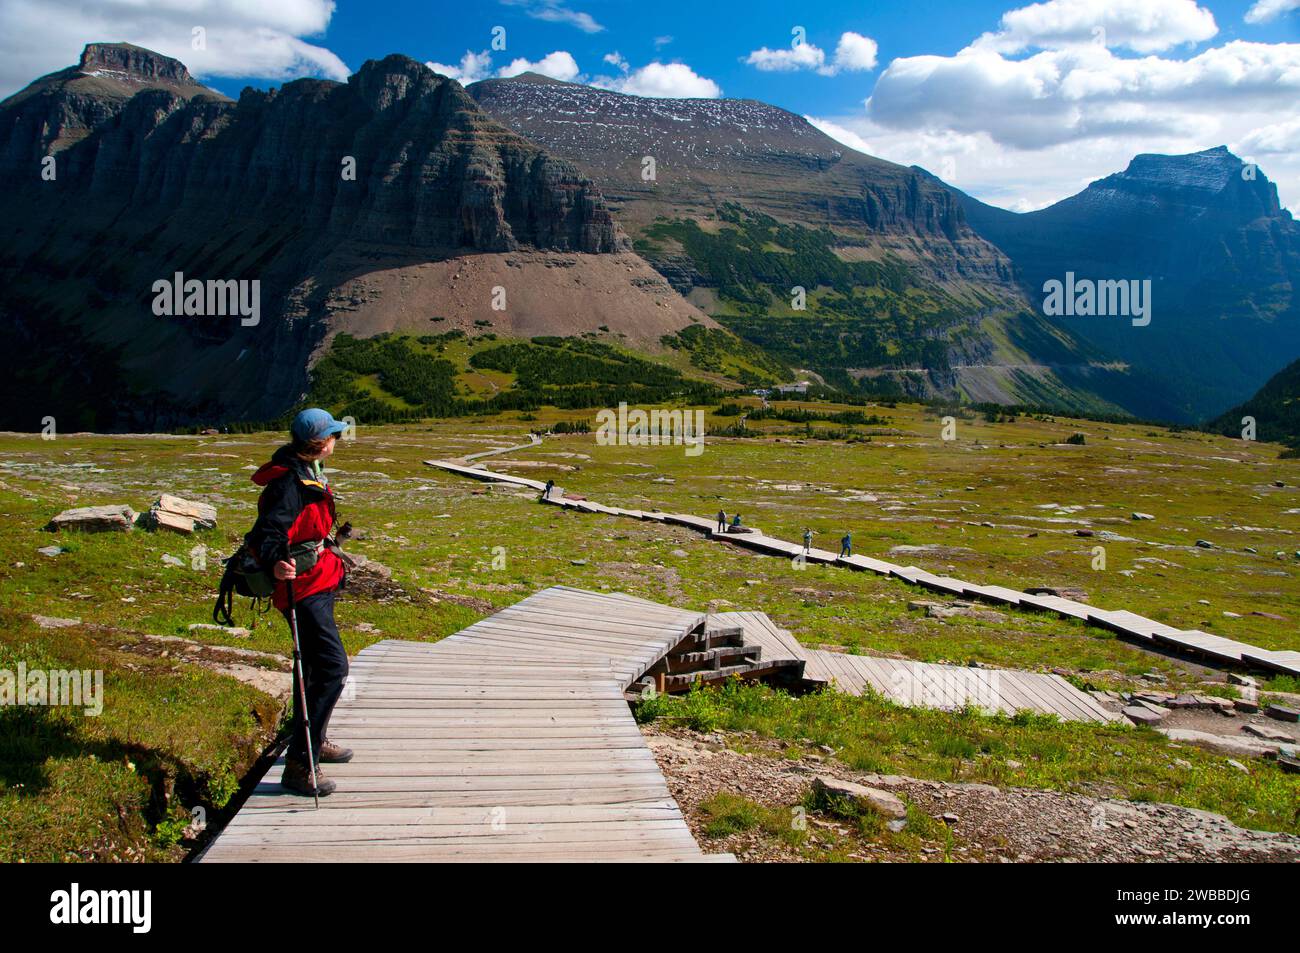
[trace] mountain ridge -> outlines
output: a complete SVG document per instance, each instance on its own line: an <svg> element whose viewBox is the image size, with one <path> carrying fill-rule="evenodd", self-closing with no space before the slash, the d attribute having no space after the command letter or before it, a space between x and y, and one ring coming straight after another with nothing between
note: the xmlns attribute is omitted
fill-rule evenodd
<svg viewBox="0 0 1300 953"><path fill-rule="evenodd" d="M909 246L891 240L886 228L948 244L968 242L980 251L960 256L931 249L936 279L963 277L962 268L994 281L1007 281L1011 273L965 224L963 213L946 192L906 167L857 152L833 140L795 113L757 100L642 97L525 74L527 78L489 79L468 85L467 91L495 117L554 153L568 159L600 183L611 204L633 234L646 227L667 204L679 211L711 211L724 201L738 201L756 211L811 227L837 227L869 244L882 242L915 258ZM654 179L645 179L645 158L655 159ZM689 141L674 134L685 127L693 131ZM734 184L741 175L754 181L746 188ZM811 177L791 182L791 172Z"/></svg>
<svg viewBox="0 0 1300 953"><path fill-rule="evenodd" d="M680 291L725 326L791 364L817 371L838 387L927 398L947 396L1015 403L1073 403L1110 413L1121 409L1101 393L1110 381L1122 392L1124 371L1097 363L1067 332L1050 328L1030 312L1008 256L970 227L959 199L930 174L857 152L833 140L799 115L752 99L656 99L532 77L479 81L466 89L503 123L569 160L598 183L639 251ZM784 303L794 286L805 287L809 303L802 315ZM1032 342L1047 344L1047 353L1029 354L1022 347Z"/></svg>
<svg viewBox="0 0 1300 953"><path fill-rule="evenodd" d="M1190 422L1203 419L1251 395L1267 377L1300 352L1300 227L1278 200L1276 186L1259 170L1221 146L1182 156L1140 154L1122 171L1096 180L1080 192L1039 211L1018 213L989 206L957 190L973 228L1009 255L1029 300L1041 305L1045 282L1070 273L1090 280L1151 279L1155 312L1151 326L1134 330L1127 322L1095 319L1059 319L1055 322L1136 368L1170 394L1169 406L1137 408L1141 415Z"/></svg>
<svg viewBox="0 0 1300 953"><path fill-rule="evenodd" d="M234 101L156 82L161 61L124 49L119 60L142 71L140 86L123 100L123 80L90 77L115 87L104 103L78 88L76 102L91 125L85 134L58 140L56 178L41 178L44 141L29 134L64 109L68 70L44 77L0 107L0 170L19 185L0 199L12 227L0 243L0 278L7 282L4 319L15 330L24 373L8 384L19 392L59 366L108 393L102 408L88 407L75 386L57 402L66 419L103 418L96 426L158 428L215 418L271 419L307 392L309 366L335 332L356 327L431 329L430 321L448 319L438 330L519 325L544 334L551 314L574 334L607 327L652 341L694 323L710 323L637 259L595 185L570 166L492 120L459 86L401 54L369 61L344 83L304 78L267 91L247 89ZM152 285L173 275L259 282L265 304L258 328L220 317L159 317L151 311ZM412 293L423 277L448 290L456 267L428 270L419 265L491 255L494 266L464 272L462 291L440 315L441 297ZM493 285L467 287L480 274L515 288L514 311L493 308ZM620 287L641 310L591 302L593 288Z"/></svg>
<svg viewBox="0 0 1300 953"><path fill-rule="evenodd" d="M1247 431L1248 418L1253 419L1254 429L1252 439L1282 443L1289 446L1293 455L1300 455L1300 359L1297 359L1276 373L1248 400L1206 423L1207 429L1232 437L1242 437Z"/></svg>

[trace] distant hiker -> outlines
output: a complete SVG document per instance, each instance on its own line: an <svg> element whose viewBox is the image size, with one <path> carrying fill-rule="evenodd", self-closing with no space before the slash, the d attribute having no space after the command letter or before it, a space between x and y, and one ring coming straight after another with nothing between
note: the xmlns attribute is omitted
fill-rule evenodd
<svg viewBox="0 0 1300 953"><path fill-rule="evenodd" d="M244 542L264 568L269 568L276 582L272 603L290 620L289 580L293 581L293 596L302 660L303 679L311 738L306 739L297 684L294 693L294 713L282 785L292 793L329 795L337 785L324 777L319 764L348 762L354 753L325 739L330 717L349 673L348 660L334 618L335 593L345 580L346 568L336 543L329 538L336 519L334 500L321 464L334 450L337 438L347 427L323 409L313 408L298 413L291 426L291 442L280 448L252 477L254 484L264 487L258 502L258 518ZM317 769L314 787L307 755L309 742Z"/></svg>
<svg viewBox="0 0 1300 953"><path fill-rule="evenodd" d="M813 537L813 534L810 528L806 528L803 535L804 551L805 555L809 553Z"/></svg>
<svg viewBox="0 0 1300 953"><path fill-rule="evenodd" d="M730 532L736 532L741 526L741 515L737 512L733 517L730 526Z"/></svg>
<svg viewBox="0 0 1300 953"><path fill-rule="evenodd" d="M727 526L727 516L724 510L719 510L717 517L718 525L717 532L721 533L726 532Z"/></svg>
<svg viewBox="0 0 1300 953"><path fill-rule="evenodd" d="M553 479L548 479L545 486L542 496L542 500L548 500L555 485Z"/></svg>
<svg viewBox="0 0 1300 953"><path fill-rule="evenodd" d="M847 556L852 557L852 539L851 532L846 532L841 541L841 549L839 555L842 558Z"/></svg>

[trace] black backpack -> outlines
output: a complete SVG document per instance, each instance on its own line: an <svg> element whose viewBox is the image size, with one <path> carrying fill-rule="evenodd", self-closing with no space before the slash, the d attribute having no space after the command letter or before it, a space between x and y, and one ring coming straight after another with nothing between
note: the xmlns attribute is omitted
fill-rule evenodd
<svg viewBox="0 0 1300 953"><path fill-rule="evenodd" d="M267 604L261 611L268 611L270 607L269 601L276 589L276 582L273 576L264 569L245 541L235 553L224 561L225 568L213 612L213 619L218 625L233 626L232 610L234 594L253 599L256 612L261 601L266 600ZM293 561L300 576L309 571L315 566L324 544L309 542L293 544L288 550L287 558Z"/></svg>
<svg viewBox="0 0 1300 953"><path fill-rule="evenodd" d="M275 579L263 569L257 559L244 543L236 552L223 561L225 566L213 612L213 621L220 625L233 626L233 596L237 594L254 600L253 611L257 611L259 601L268 600L263 612L270 609L269 601L275 590Z"/></svg>

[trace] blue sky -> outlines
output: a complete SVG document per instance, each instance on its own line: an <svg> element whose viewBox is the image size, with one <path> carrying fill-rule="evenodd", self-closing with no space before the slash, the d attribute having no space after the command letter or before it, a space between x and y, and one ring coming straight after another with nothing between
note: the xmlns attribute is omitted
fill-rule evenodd
<svg viewBox="0 0 1300 953"><path fill-rule="evenodd" d="M1049 0L1037 4L948 0L792 3L760 0L480 0L458 3L423 0L165 0L0 0L0 95L73 61L85 41L126 40L176 56L212 87L233 96L245 85L263 87L301 76L344 77L367 59L402 52L466 81L532 67L562 78L640 94L751 97L800 113L849 146L902 163L921 165L989 202L1016 209L1040 207L1120 168L1138 151L1186 152L1226 143L1277 181L1285 205L1300 206L1300 0ZM504 29L504 49L494 48L494 28ZM791 31L804 29L797 46Z"/></svg>
<svg viewBox="0 0 1300 953"><path fill-rule="evenodd" d="M794 25L805 26L809 43L831 48L844 30L876 38L886 56L940 51L953 53L977 34L995 26L1001 10L953 0L922 0L916 3L820 2L803 6L786 2L734 2L597 0L570 4L570 9L588 13L604 29L593 34L566 23L547 22L530 17L527 9L484 0L462 5L401 0L383 5L392 12L381 18L366 10L372 5L340 0L329 29L321 41L354 69L367 59L388 52L402 52L422 60L456 64L467 50L490 49L492 27L505 26L509 56L498 57L502 64L519 55L535 62L554 50L568 50L587 74L611 73L601 57L616 50L633 64L680 61L717 83L726 96L761 99L798 112L847 111L859 106L870 90L872 74L827 78L808 73L763 73L742 62L751 50L789 46ZM931 24L918 31L919 21Z"/></svg>
<svg viewBox="0 0 1300 953"><path fill-rule="evenodd" d="M743 62L752 50L790 46L793 26L805 26L808 43L830 50L844 31L853 31L876 40L882 65L895 58L930 54L953 55L981 34L996 29L1003 12L1026 4L969 0L916 0L912 2L826 0L805 4L751 0L576 0L563 6L572 12L587 13L602 29L591 33L569 23L544 21L529 15L544 4L514 6L490 0L462 3L399 0L379 4L366 0L339 0L326 32L312 41L335 52L352 71L366 60L398 51L419 60L453 64L466 52L490 49L493 26L506 28L507 52L495 58L501 66L517 56L536 62L555 50L569 51L586 74L613 73L601 57L616 50L633 64L680 61L719 85L725 96L760 99L803 114L846 114L860 107L880 70L823 76L810 72L763 72ZM1253 26L1243 21L1251 1L1199 3L1214 14L1220 32L1211 43L1194 44L1176 51L1178 57L1233 39L1300 42L1300 18L1294 14ZM234 96L243 85L266 86L268 81L254 77L214 78L210 84Z"/></svg>

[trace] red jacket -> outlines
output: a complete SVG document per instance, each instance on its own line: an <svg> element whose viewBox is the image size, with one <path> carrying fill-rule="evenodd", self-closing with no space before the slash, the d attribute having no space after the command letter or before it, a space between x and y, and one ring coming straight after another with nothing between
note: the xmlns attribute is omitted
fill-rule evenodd
<svg viewBox="0 0 1300 953"><path fill-rule="evenodd" d="M330 537L335 520L335 507L331 489L315 475L309 465L285 446L279 449L252 477L254 483L265 488L258 500L258 518L245 541L266 571L270 572L277 561L287 558L289 547L299 543L324 540ZM298 575L294 581L295 600L337 588L344 580L345 570L342 561L332 549L324 548L313 568ZM282 610L288 607L287 582L279 581L272 600L275 607Z"/></svg>

